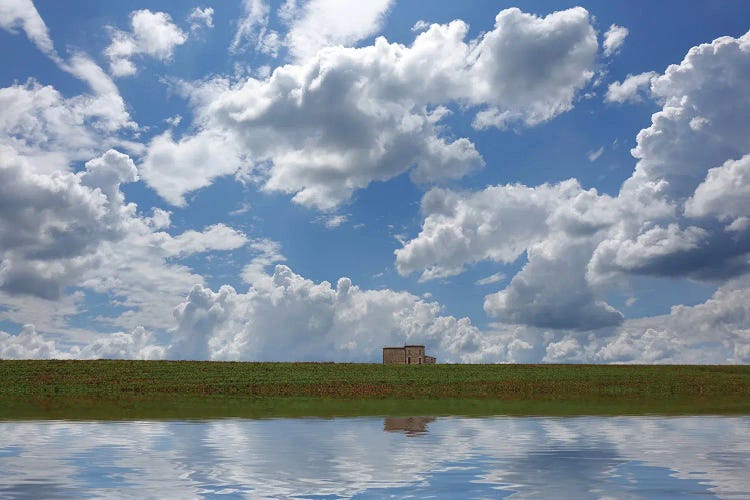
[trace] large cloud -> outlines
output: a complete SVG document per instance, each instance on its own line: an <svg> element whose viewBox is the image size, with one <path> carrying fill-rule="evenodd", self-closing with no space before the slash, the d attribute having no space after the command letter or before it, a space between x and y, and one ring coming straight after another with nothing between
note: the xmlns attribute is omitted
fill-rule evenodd
<svg viewBox="0 0 750 500"><path fill-rule="evenodd" d="M383 345L410 343L426 343L429 351L444 361L462 361L482 359L495 351L468 318L459 319L441 314L441 306L406 292L387 290L362 290L346 278L339 279L334 289L329 282L316 283L292 272L287 266L277 264L272 274L258 275L247 293L237 293L231 286L223 286L216 292L197 284L175 309L170 344L160 344L141 327L130 332L98 336L88 343L64 349L29 326L19 335L0 334L0 357L23 358L80 358L103 357L197 359L290 361L297 360L378 361Z"/></svg>
<svg viewBox="0 0 750 500"><path fill-rule="evenodd" d="M622 315L607 304L586 282L586 265L596 244L617 219L618 214L611 198L591 190L583 190L576 181L571 180L555 185L542 185L534 188L518 185L492 186L475 193L463 193L440 189L430 191L423 197L422 208L425 217L420 234L395 252L398 272L405 275L423 268L422 280L453 275L462 272L464 264L485 260L510 264L527 253L529 262L502 293L487 296L484 307L487 312L508 322L544 327L589 329L615 325L622 321Z"/></svg>
<svg viewBox="0 0 750 500"><path fill-rule="evenodd" d="M502 11L496 17L495 28L483 37L471 54L476 59L467 76L475 90L468 100L476 104L485 104L489 107L478 114L474 123L477 128L503 127L516 122L534 125L548 120L572 107L576 91L582 88L593 76L593 64L598 46L595 32L590 24L588 13L585 9L578 7L551 14L543 18L524 13L515 8Z"/></svg>
<svg viewBox="0 0 750 500"><path fill-rule="evenodd" d="M587 330L617 325L623 321L623 315L603 300L587 283L584 270L591 252L591 241L587 238L582 238L577 241L559 235L540 244L530 246L528 250L528 262L520 272L515 275L506 289L486 297L484 307L487 313L510 323L519 323L542 328L573 329Z"/></svg>
<svg viewBox="0 0 750 500"><path fill-rule="evenodd" d="M640 131L633 154L638 160L635 170L615 199L580 189L572 180L553 186L495 186L476 193L435 190L424 195L422 210L425 217L420 234L396 251L396 264L402 275L421 270L423 280L462 272L464 264L485 260L510 263L525 252L529 261L504 290L485 299L485 310L504 321L546 328L584 330L611 327L622 321L622 315L603 302L603 293L613 286L622 286L629 275L687 277L721 283L749 270L750 226L743 196L747 189L748 122L744 117L750 115L750 33L738 38L725 37L691 49L681 64L670 66L662 76L647 74L652 96L663 103L663 110L653 115L651 127ZM573 339L556 346L554 360L573 347Z"/></svg>
<svg viewBox="0 0 750 500"><path fill-rule="evenodd" d="M204 279L176 260L197 252L234 249L248 242L244 235L221 224L212 226L203 231L191 230L181 235L168 234L169 218L167 212L155 210L152 218L138 214L136 204L126 202L119 184L137 181L138 173L130 157L108 147L121 146L128 151L140 151L140 145L121 138L121 132L136 128L112 79L85 54L76 52L64 60L54 52L46 53L59 68L86 83L91 92L65 98L55 87L42 85L33 80L0 89L0 101L3 111L0 121L0 236L0 318L20 324L35 323L45 331L83 340L91 337L91 332L71 326L69 319L83 313L90 315L89 322L121 326L129 331L141 324L150 329L166 328L171 318L169 311L180 302L186 289ZM113 310L96 318L85 306L89 296L98 294ZM74 173L80 160L88 160L84 169ZM39 15L30 4L31 14ZM186 243L182 249L174 250L182 243Z"/></svg>
<svg viewBox="0 0 750 500"><path fill-rule="evenodd" d="M485 260L506 263L514 262L532 245L546 239L551 232L585 236L614 223L616 215L611 208L611 198L599 195L595 190L583 190L575 179L552 185L545 184L533 188L521 185L491 186L475 193L458 192L444 189L433 189L424 195L421 206L425 218L419 235L395 252L398 272L405 275L423 268L422 279L450 276L463 272L464 264Z"/></svg>
<svg viewBox="0 0 750 500"><path fill-rule="evenodd" d="M39 333L29 324L18 336L0 332L0 358L124 358L145 359L292 360L378 361L382 345L414 342L426 343L430 352L436 354L441 362L534 362L741 363L750 361L750 290L746 279L734 280L721 287L711 299L694 307L676 306L668 315L624 321L621 325L588 332L502 324L495 324L481 332L468 319L442 315L440 306L405 292L361 289L342 277L334 288L329 282L314 283L279 264L271 275L257 276L253 286L245 293L238 293L231 287L225 286L216 291L197 284L175 309L171 341L159 342L143 328L134 328L131 332L102 335L71 347L58 345L54 338Z"/></svg>
<svg viewBox="0 0 750 500"><path fill-rule="evenodd" d="M750 165L750 153L737 160L728 160L722 165L709 170L704 181L697 187L692 197L685 202L685 214L690 217L703 217L712 216L729 223L730 226L734 225L738 230L750 213Z"/></svg>
<svg viewBox="0 0 750 500"><path fill-rule="evenodd" d="M747 141L750 125L745 118L750 111L750 32L739 38L723 37L691 49L680 64L670 66L664 74L652 80L651 93L663 103L663 109L652 116L652 125L639 133L633 154L638 160L634 173L623 185L619 197L624 216L595 252L590 265L591 279L596 280L617 272L674 276L690 276L705 280L722 280L747 270L750 234L740 221L731 228L727 228L726 217L735 214L735 219L744 215L729 207L740 193L747 190L743 159L750 151ZM717 205L716 198L725 198L726 207Z"/></svg>
<svg viewBox="0 0 750 500"><path fill-rule="evenodd" d="M287 266L277 265L273 273L254 280L253 285L246 294L238 294L232 287L224 286L217 292L198 286L193 288L186 301L175 309L176 320L175 339L168 352L169 357L181 359L231 359L287 361L298 360L326 360L377 361L383 345L423 342L444 361L462 359L481 349L480 331L466 318L458 319L440 314L440 305L425 301L409 293L386 290L362 290L346 278L339 279L335 288L328 282L315 283L293 272Z"/></svg>
<svg viewBox="0 0 750 500"><path fill-rule="evenodd" d="M248 242L245 235L223 224L216 224L201 231L189 230L174 236L163 230L169 227L169 216L163 211L155 211L153 217L139 216L135 204L126 202L119 184L137 181L137 169L128 155L111 150L85 164L85 170L74 174L62 170L46 173L47 166L38 167L38 160L25 158L6 146L0 146L0 291L8 295L2 301L13 305L13 319L25 322L44 321L34 317L37 307L21 308L20 295L28 295L31 302L39 298L54 300L64 299L67 287L81 288L110 295L125 310L115 317L99 319L130 329L140 325L150 328L166 328L170 319L168 311L180 301L186 289L203 281L201 276L193 274L190 269L170 260L201 252L237 249ZM26 310L26 316L21 317L18 308Z"/></svg>
<svg viewBox="0 0 750 500"><path fill-rule="evenodd" d="M78 174L58 172L49 175L33 173L34 168L8 148L4 148L0 158L0 243L0 288L10 292L31 294L47 298L59 298L64 287L74 282L85 268L97 264L97 246L103 241L121 239L124 235L123 221L129 214L119 190L119 183L137 181L137 173L133 163L128 156L112 150L86 164L86 170Z"/></svg>
<svg viewBox="0 0 750 500"><path fill-rule="evenodd" d="M577 7L541 18L512 9L499 12L494 29L475 40L465 41L468 26L461 21L432 26L407 47L378 38L373 45L357 49L339 47L325 48L306 61L276 68L267 79L250 79L235 83L222 79L182 86L193 102L198 133L175 140L169 135L158 136L152 143L141 170L146 182L172 203L184 203L183 194L211 183L214 177L233 173L241 166L250 169L266 190L290 193L296 203L328 210L347 200L353 192L377 180L386 180L409 170L414 181L428 183L460 177L484 163L469 139L449 139L440 120L450 112L444 105L455 104L480 108L473 123L478 127L539 124L571 108L577 91L591 79L597 50L596 35L586 10ZM184 183L161 173L180 170ZM219 162L203 162L205 157L224 158Z"/></svg>

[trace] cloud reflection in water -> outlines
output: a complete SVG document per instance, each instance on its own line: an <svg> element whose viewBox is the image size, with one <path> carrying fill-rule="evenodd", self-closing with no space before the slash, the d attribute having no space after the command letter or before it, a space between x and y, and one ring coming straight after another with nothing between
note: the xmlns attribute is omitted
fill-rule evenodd
<svg viewBox="0 0 750 500"><path fill-rule="evenodd" d="M499 497L510 495L550 497L634 497L697 494L746 497L750 494L750 417L699 417L677 418L636 417L506 418L412 418L301 419L119 422L0 422L0 497L117 496L121 495L199 497L227 493L242 496L283 498L319 495L338 497L426 496Z"/></svg>

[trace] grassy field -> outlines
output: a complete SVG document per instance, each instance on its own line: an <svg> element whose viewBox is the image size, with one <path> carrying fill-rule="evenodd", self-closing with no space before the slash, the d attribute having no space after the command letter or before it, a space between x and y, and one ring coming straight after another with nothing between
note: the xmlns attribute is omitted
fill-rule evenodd
<svg viewBox="0 0 750 500"><path fill-rule="evenodd" d="M661 414L750 413L750 366L623 366L601 365L457 365L387 366L376 364L115 361L0 361L0 418L201 418L235 416L265 417L293 416L453 414L468 415L520 414L561 415L584 414Z"/></svg>

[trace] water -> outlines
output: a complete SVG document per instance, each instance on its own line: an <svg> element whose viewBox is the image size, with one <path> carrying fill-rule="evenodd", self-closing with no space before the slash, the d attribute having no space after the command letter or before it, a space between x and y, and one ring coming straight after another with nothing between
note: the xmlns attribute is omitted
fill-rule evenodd
<svg viewBox="0 0 750 500"><path fill-rule="evenodd" d="M211 497L220 495L256 498L404 498L524 498L670 498L697 494L711 497L750 498L750 417L687 417L683 418L623 417L532 418L501 417L485 418L415 418L379 418L100 422L41 421L25 422L0 422L0 498L117 497Z"/></svg>

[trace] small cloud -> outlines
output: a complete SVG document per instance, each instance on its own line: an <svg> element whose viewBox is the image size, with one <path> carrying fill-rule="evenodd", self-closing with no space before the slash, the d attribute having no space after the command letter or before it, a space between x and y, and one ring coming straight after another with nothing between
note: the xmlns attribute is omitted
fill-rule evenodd
<svg viewBox="0 0 750 500"><path fill-rule="evenodd" d="M748 228L750 228L750 217L742 216L737 218L731 223L725 226L725 231L741 233L747 231Z"/></svg>
<svg viewBox="0 0 750 500"><path fill-rule="evenodd" d="M146 219L147 223L153 228L157 230L168 228L171 224L171 212L159 208L155 206L152 211L152 216Z"/></svg>
<svg viewBox="0 0 750 500"><path fill-rule="evenodd" d="M137 71L133 58L140 55L146 55L166 63L171 60L176 47L183 44L187 41L187 35L174 24L170 15L163 12L153 12L147 9L133 11L130 15L131 31L124 31L108 26L111 36L111 43L103 52L110 62L110 72L116 77L129 76L134 75Z"/></svg>
<svg viewBox="0 0 750 500"><path fill-rule="evenodd" d="M590 162L593 162L600 158L603 153L604 149L604 147L603 146L598 149L587 152L587 157Z"/></svg>
<svg viewBox="0 0 750 500"><path fill-rule="evenodd" d="M174 258L183 258L197 254L202 254L213 251L229 251L238 249L246 245L249 241L245 234L221 223L204 228L202 231L188 230L176 236L165 235L161 243L161 247L167 257Z"/></svg>
<svg viewBox="0 0 750 500"><path fill-rule="evenodd" d="M244 202L239 208L232 211L230 211L228 215L233 216L238 216L247 213L252 207L250 203Z"/></svg>
<svg viewBox="0 0 750 500"><path fill-rule="evenodd" d="M282 40L278 32L269 28L270 3L265 0L244 0L243 5L243 17L239 20L237 28L229 49L231 54L237 54L251 46L255 51L274 58L278 56L278 51L282 44Z"/></svg>
<svg viewBox="0 0 750 500"><path fill-rule="evenodd" d="M182 120L182 116L178 114L171 117L165 119L164 121L172 127L176 127L179 126Z"/></svg>
<svg viewBox="0 0 750 500"><path fill-rule="evenodd" d="M699 131L705 127L706 125L710 124L709 120L703 117L693 117L689 123L689 127L694 131Z"/></svg>
<svg viewBox="0 0 750 500"><path fill-rule="evenodd" d="M602 66L596 72L593 80L591 84L591 88L596 88L603 84L607 77L609 73L606 67ZM591 93L593 92L588 92Z"/></svg>
<svg viewBox="0 0 750 500"><path fill-rule="evenodd" d="M636 303L638 299L635 297L630 297L626 299L625 304L628 307L630 307Z"/></svg>
<svg viewBox="0 0 750 500"><path fill-rule="evenodd" d="M506 279L506 274L499 272L494 274L493 274L482 279L476 281L475 284L478 285L486 285L502 281Z"/></svg>
<svg viewBox="0 0 750 500"><path fill-rule="evenodd" d="M204 27L210 29L214 28L213 19L214 9L210 7L203 9L195 7L186 20L191 23L190 30L192 32L198 31Z"/></svg>
<svg viewBox="0 0 750 500"><path fill-rule="evenodd" d="M340 214L334 214L332 215L322 215L315 218L314 221L316 223L323 224L326 228L331 229L337 228L341 225L348 220L348 216Z"/></svg>
<svg viewBox="0 0 750 500"><path fill-rule="evenodd" d="M619 103L632 102L636 103L643 101L643 94L648 94L653 80L658 77L658 73L652 71L643 73L636 75L628 75L623 82L614 82L609 85L604 101L607 102L615 102Z"/></svg>
<svg viewBox="0 0 750 500"><path fill-rule="evenodd" d="M423 31L429 28L430 25L431 24L423 20L419 20L412 26L411 31L414 32L418 32Z"/></svg>
<svg viewBox="0 0 750 500"><path fill-rule="evenodd" d="M607 57L614 55L621 47L629 33L627 28L612 24L607 32L605 33L603 42L604 54Z"/></svg>

